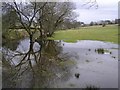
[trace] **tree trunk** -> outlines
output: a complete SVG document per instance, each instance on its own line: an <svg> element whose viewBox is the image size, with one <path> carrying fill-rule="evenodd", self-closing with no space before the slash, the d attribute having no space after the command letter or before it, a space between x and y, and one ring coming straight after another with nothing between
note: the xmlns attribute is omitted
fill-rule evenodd
<svg viewBox="0 0 120 90"><path fill-rule="evenodd" d="M33 52L33 43L34 45L33 39L33 35L30 35L30 46L29 51L32 52Z"/></svg>

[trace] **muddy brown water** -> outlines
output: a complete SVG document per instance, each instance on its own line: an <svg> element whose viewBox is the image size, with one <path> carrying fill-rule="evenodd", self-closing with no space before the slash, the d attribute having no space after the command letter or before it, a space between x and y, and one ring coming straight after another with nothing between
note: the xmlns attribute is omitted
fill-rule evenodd
<svg viewBox="0 0 120 90"><path fill-rule="evenodd" d="M32 72L30 68L26 70L23 74L19 74L19 76L15 77L14 72L16 72L15 65L17 65L21 60L23 56L17 56L13 57L13 55L19 52L23 53L27 53L29 50L29 42L30 42L28 38L21 40L12 46L12 43L9 47L4 44L3 49L2 48L5 64L3 68L3 86L4 88L8 87L19 88L66 88L84 88L88 86L94 86L100 88L117 88L118 86L118 45L112 43L99 41L85 40L78 41L75 43L68 43L60 40L54 41L48 41L50 42L45 44L47 45L42 47L44 48L42 51L43 54L42 59L44 60L43 64L38 65L38 66L42 66L43 65L43 67L38 69L43 69L42 70L42 72L38 72L39 70L37 72L37 74ZM41 46L36 42L35 42L33 46L33 50L39 54L39 50ZM32 54L31 55L32 66L36 69L36 64ZM25 64L21 66L21 70L18 72L21 72L25 68L27 64L25 66ZM76 74L80 74L79 75L78 79L75 75ZM98 52L98 51L102 50L102 53ZM56 59L60 59L60 61L58 60ZM60 64L60 65L57 64L61 63ZM13 73L11 74L12 71Z"/></svg>

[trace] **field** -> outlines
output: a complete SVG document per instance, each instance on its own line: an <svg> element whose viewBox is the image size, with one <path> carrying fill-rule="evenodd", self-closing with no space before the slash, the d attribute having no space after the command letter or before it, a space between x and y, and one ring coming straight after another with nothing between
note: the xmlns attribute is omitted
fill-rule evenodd
<svg viewBox="0 0 120 90"><path fill-rule="evenodd" d="M82 27L78 29L63 30L57 31L55 33L52 39L57 40L63 40L67 42L76 42L78 40L94 40L105 41L109 42L118 43L118 34L119 36L118 31L118 26L116 25L108 25L104 27L100 26L96 26Z"/></svg>
<svg viewBox="0 0 120 90"><path fill-rule="evenodd" d="M99 26L95 26L81 27L77 29L61 30L56 31L54 35L52 35L54 36L47 39L54 40L63 40L67 42L76 42L78 40L96 40L109 42L118 43L118 37L120 34L117 33L119 33L118 30L118 26L116 25L106 25L105 27ZM22 38L28 36L28 35L25 30L22 30L16 33L13 29L11 32L8 32L10 33L5 36L9 39L7 40L12 39L13 39L13 40ZM37 31L35 35L34 34L34 38L40 37L39 36L39 35Z"/></svg>

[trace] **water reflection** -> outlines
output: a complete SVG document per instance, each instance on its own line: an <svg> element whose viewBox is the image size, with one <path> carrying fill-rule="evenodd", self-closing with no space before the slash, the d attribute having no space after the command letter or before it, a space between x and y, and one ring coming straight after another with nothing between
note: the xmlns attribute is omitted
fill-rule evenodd
<svg viewBox="0 0 120 90"><path fill-rule="evenodd" d="M97 52L99 54L112 54L112 52L106 49L100 48L96 49L95 48L95 52Z"/></svg>
<svg viewBox="0 0 120 90"><path fill-rule="evenodd" d="M14 87L21 88L33 88L50 87L54 87L52 86L55 82L57 78L58 82L60 80L64 80L68 79L70 75L69 68L68 68L64 65L60 65L60 64L69 59L64 59L59 57L60 52L62 51L62 47L60 45L61 42L54 41L48 40L42 42L42 45L41 43L37 41L31 44L29 39L25 39L16 44L17 48L15 47L7 47L5 43L2 51L3 53L3 60L2 58L3 64L3 88L16 88Z"/></svg>
<svg viewBox="0 0 120 90"><path fill-rule="evenodd" d="M118 87L118 61L117 63L118 55L118 45L116 44L108 43L97 41L91 41L87 40L79 41L75 43L68 43L61 41L52 41L48 40L44 41L34 40L37 41L32 44L31 45L29 39L23 39L25 40L21 40L17 46L17 48L13 50L9 48L8 48L4 45L2 52L3 52L3 86L4 88L8 87L27 88L77 88L84 88L87 86L94 85L92 86L103 88L114 88ZM103 53L98 53L98 51L102 51L103 52L102 50L104 50L104 55ZM110 54L105 54L108 53Z"/></svg>

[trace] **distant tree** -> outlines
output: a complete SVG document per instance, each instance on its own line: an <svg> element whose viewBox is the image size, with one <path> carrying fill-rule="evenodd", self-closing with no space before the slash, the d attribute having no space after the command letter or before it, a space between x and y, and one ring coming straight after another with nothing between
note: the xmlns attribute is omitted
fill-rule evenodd
<svg viewBox="0 0 120 90"><path fill-rule="evenodd" d="M102 27L105 27L107 25L104 23L103 22Z"/></svg>
<svg viewBox="0 0 120 90"><path fill-rule="evenodd" d="M107 24L111 24L113 23L109 20L108 20L103 21Z"/></svg>
<svg viewBox="0 0 120 90"><path fill-rule="evenodd" d="M64 29L65 31L65 29L78 28L81 26L81 22L75 20L71 20L68 19L64 20L64 22L60 25L59 29Z"/></svg>
<svg viewBox="0 0 120 90"><path fill-rule="evenodd" d="M96 23L95 21L94 25L98 25L97 21Z"/></svg>
<svg viewBox="0 0 120 90"><path fill-rule="evenodd" d="M93 26L94 24L94 22L90 22L90 24L88 25Z"/></svg>
<svg viewBox="0 0 120 90"><path fill-rule="evenodd" d="M39 30L41 34L43 33L47 36L51 37L54 33L61 25L62 27L64 22L65 23L67 24L68 23L67 20L70 21L72 18L73 20L74 15L73 11L75 8L73 4L74 3L68 2L48 2L44 8L43 7L42 11L39 11L39 16L43 16L42 20L40 19L38 19L38 23L41 29Z"/></svg>
<svg viewBox="0 0 120 90"><path fill-rule="evenodd" d="M81 23L75 20L74 20L70 23L72 24L71 28L76 28L80 27Z"/></svg>

